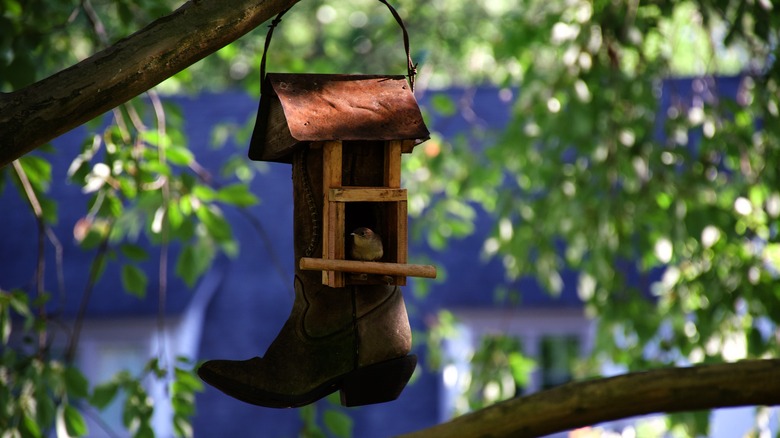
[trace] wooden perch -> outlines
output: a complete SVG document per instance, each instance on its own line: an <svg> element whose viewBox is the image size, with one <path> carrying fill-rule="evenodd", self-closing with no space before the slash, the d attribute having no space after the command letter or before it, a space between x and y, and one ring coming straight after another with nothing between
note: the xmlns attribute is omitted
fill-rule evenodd
<svg viewBox="0 0 780 438"><path fill-rule="evenodd" d="M653 370L566 384L528 396L505 401L456 418L448 422L401 436L407 438L477 437L536 437L644 414L703 410L724 407L780 404L780 359L766 360L747 360L733 363Z"/></svg>
<svg viewBox="0 0 780 438"><path fill-rule="evenodd" d="M429 265L421 265L375 262L358 261L350 260L332 260L326 259L301 257L299 264L301 270L314 270L344 272L375 274L393 276L406 276L430 278L436 278L436 267Z"/></svg>

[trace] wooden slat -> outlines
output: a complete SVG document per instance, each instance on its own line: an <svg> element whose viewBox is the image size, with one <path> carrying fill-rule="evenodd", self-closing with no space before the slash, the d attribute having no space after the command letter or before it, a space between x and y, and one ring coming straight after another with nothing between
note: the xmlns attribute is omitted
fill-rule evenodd
<svg viewBox="0 0 780 438"><path fill-rule="evenodd" d="M388 209L391 217L391 218L396 224L396 236L394 244L395 246L395 250L396 262L403 264L407 263L408 251L408 235L407 226L408 222L407 211L407 200L396 202L395 208ZM402 286L406 284L406 280L405 277L398 277L396 280L397 284Z"/></svg>
<svg viewBox="0 0 780 438"><path fill-rule="evenodd" d="M345 272L375 274L394 276L408 276L430 278L436 278L436 267L431 265L421 265L390 263L357 261L351 260L334 260L304 257L300 259L299 266L301 270L317 270Z"/></svg>
<svg viewBox="0 0 780 438"><path fill-rule="evenodd" d="M396 210L398 228L397 243L397 259L398 263L407 263L408 233L407 201L405 201L398 202Z"/></svg>
<svg viewBox="0 0 780 438"><path fill-rule="evenodd" d="M407 189L401 189L381 188L365 187L341 187L330 189L329 201L338 202L386 202L407 201Z"/></svg>
<svg viewBox="0 0 780 438"><path fill-rule="evenodd" d="M407 199L405 195L403 198L398 200L395 206L388 206L387 211L389 223L395 225L395 237L388 244L392 245L390 252L397 263L401 264L405 264L407 260L407 212L406 203ZM384 178L385 186L392 188L400 188L401 184L401 155L403 146L403 142L399 140L391 140L386 143L385 150L385 167ZM396 276L395 283L399 285L406 285L406 280L405 276Z"/></svg>
<svg viewBox="0 0 780 438"><path fill-rule="evenodd" d="M402 141L398 140L391 140L386 143L385 150L385 170L384 175L386 187L395 188L400 188L401 184L401 151Z"/></svg>
<svg viewBox="0 0 780 438"><path fill-rule="evenodd" d="M345 207L343 203L329 202L330 187L338 187L342 185L342 145L340 141L328 141L323 144L323 237L323 258L333 260L345 258L344 243L344 227ZM344 277L342 273L331 271L323 271L323 283L333 287L344 287Z"/></svg>

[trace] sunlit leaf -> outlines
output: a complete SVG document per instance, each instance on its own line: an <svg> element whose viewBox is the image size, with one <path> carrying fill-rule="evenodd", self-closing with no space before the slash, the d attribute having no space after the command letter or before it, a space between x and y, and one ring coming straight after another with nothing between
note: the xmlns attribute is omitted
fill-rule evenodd
<svg viewBox="0 0 780 438"><path fill-rule="evenodd" d="M193 187L192 192L193 196L197 197L199 200L208 202L213 201L216 197L216 192L210 187L203 185L197 185Z"/></svg>
<svg viewBox="0 0 780 438"><path fill-rule="evenodd" d="M37 424L36 420L28 415L24 414L20 425L19 424L19 428L22 433L23 434L19 436L28 436L36 438L43 436L41 432L40 426Z"/></svg>
<svg viewBox="0 0 780 438"><path fill-rule="evenodd" d="M87 434L88 430L86 422L80 412L74 407L70 405L60 405L57 411L57 434L58 438L75 437L83 436Z"/></svg>
<svg viewBox="0 0 780 438"><path fill-rule="evenodd" d="M166 149L166 155L168 159L173 163L180 166L187 166L192 162L194 158L194 154L188 149L184 147L178 146L172 146Z"/></svg>

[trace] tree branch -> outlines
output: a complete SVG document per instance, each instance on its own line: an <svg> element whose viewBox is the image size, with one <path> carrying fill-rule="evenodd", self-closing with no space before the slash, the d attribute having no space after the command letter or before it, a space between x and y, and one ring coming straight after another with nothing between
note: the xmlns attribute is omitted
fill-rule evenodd
<svg viewBox="0 0 780 438"><path fill-rule="evenodd" d="M141 30L73 66L15 92L0 96L0 168L41 145L150 89L169 77L239 38L279 12L295 4L299 0L191 0L167 16L160 18Z"/></svg>
<svg viewBox="0 0 780 438"><path fill-rule="evenodd" d="M618 419L653 413L691 411L725 407L780 404L780 359L765 360L747 360L734 363L654 370L567 384L525 397L508 400L430 428L404 435L403 438L436 438L462 436L519 437L536 437Z"/></svg>

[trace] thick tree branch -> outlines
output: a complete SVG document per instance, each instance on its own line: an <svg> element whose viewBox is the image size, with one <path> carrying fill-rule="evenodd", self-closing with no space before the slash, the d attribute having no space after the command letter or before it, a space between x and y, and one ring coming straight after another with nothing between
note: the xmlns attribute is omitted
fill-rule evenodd
<svg viewBox="0 0 780 438"><path fill-rule="evenodd" d="M13 93L0 95L0 168L37 147L127 101L153 87L169 77L244 35L277 13L295 4L299 0L191 0L169 15L155 21L141 30L71 67Z"/></svg>
<svg viewBox="0 0 780 438"><path fill-rule="evenodd" d="M651 413L691 411L723 407L780 404L780 360L774 359L680 368L662 369L628 374L609 378L571 383L525 397L509 400L430 428L404 435L403 438L437 438L462 436L517 437L536 437L613 420Z"/></svg>

